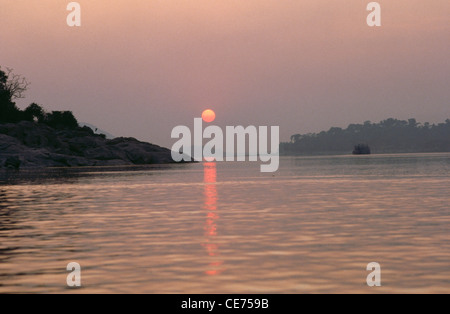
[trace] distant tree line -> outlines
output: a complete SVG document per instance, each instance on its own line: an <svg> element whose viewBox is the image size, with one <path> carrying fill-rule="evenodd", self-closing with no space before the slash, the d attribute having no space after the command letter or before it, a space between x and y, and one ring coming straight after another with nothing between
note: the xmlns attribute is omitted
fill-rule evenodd
<svg viewBox="0 0 450 314"><path fill-rule="evenodd" d="M339 154L351 153L356 145L364 144L368 145L373 153L403 153L426 152L450 152L450 119L446 119L445 123L435 124L426 123L422 124L418 123L416 119L410 119L406 121L391 118L378 123L374 123L367 121L363 124L351 124L345 129L334 127L329 130L318 133L300 134L293 135L290 142L280 144L280 152L285 155Z"/></svg>
<svg viewBox="0 0 450 314"><path fill-rule="evenodd" d="M13 73L11 69L7 69L4 71L0 66L0 123L17 123L21 121L31 121L48 125L54 128L78 128L78 122L71 111L53 111L49 113L44 110L40 105L33 103L24 110L20 110L16 105L15 100L19 99L24 97L24 93L29 85L28 81L23 77Z"/></svg>

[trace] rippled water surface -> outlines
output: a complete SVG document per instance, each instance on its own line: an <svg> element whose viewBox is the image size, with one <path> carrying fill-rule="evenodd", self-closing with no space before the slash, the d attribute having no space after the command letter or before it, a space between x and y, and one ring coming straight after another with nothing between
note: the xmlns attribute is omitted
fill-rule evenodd
<svg viewBox="0 0 450 314"><path fill-rule="evenodd" d="M259 163L212 163L155 167L151 168L54 170L40 173L20 172L0 172L0 293L20 292L61 293L238 293L395 292L450 292L450 195L450 154L428 154L421 155L348 156L283 158L276 175L259 173ZM66 286L66 264L77 261L82 267L82 288L74 290ZM382 269L382 288L369 288L366 284L366 265L371 262L379 262Z"/></svg>

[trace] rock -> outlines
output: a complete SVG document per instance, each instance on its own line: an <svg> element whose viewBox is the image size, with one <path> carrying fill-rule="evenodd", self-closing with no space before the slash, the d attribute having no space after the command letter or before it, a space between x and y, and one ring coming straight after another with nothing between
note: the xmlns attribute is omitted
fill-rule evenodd
<svg viewBox="0 0 450 314"><path fill-rule="evenodd" d="M117 138L110 141L103 136L95 134L88 128L66 129L62 130L54 129L48 126L32 122L21 122L16 124L0 124L0 167L19 168L50 167L112 166L135 165L162 163L173 163L170 150L152 144L141 142L133 138Z"/></svg>
<svg viewBox="0 0 450 314"><path fill-rule="evenodd" d="M5 162L4 165L5 168L14 169L19 169L21 164L20 158L15 156L13 157L8 157Z"/></svg>

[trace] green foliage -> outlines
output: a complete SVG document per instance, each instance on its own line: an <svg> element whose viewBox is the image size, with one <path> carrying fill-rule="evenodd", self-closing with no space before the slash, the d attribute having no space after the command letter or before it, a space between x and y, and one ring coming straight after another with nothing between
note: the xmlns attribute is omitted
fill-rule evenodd
<svg viewBox="0 0 450 314"><path fill-rule="evenodd" d="M363 124L351 124L346 129L336 128L332 128L328 131L317 134L293 135L290 143L280 143L280 151L285 154L334 154L351 153L354 146L363 143L367 143L371 148L373 153L392 153L415 152L446 152L450 151L450 118L443 123L437 125L428 123L421 124L417 123L416 119L411 119L404 121L391 118L377 123L372 123L368 121Z"/></svg>

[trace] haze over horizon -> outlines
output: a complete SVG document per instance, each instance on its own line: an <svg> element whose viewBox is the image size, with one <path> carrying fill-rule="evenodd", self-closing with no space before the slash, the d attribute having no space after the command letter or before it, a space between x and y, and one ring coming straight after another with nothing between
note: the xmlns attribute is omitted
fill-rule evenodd
<svg viewBox="0 0 450 314"><path fill-rule="evenodd" d="M72 110L78 120L92 124L117 136L129 136L168 147L175 143L170 137L172 128L178 125L192 126L194 117L200 117L203 109L212 108L217 114L216 125L280 125L281 141L288 141L292 134L324 131L333 126L341 127L370 120L376 122L390 117L402 119L415 118L421 122L439 123L450 117L450 59L450 22L450 1L436 0L430 3L417 0L379 1L382 9L382 27L370 28L366 23L368 0L333 1L259 0L132 1L79 0L82 10L82 27L70 28L66 23L68 0L3 0L0 4L0 65L12 68L32 82L26 98L16 102L22 109L32 102L40 103L48 110Z"/></svg>

